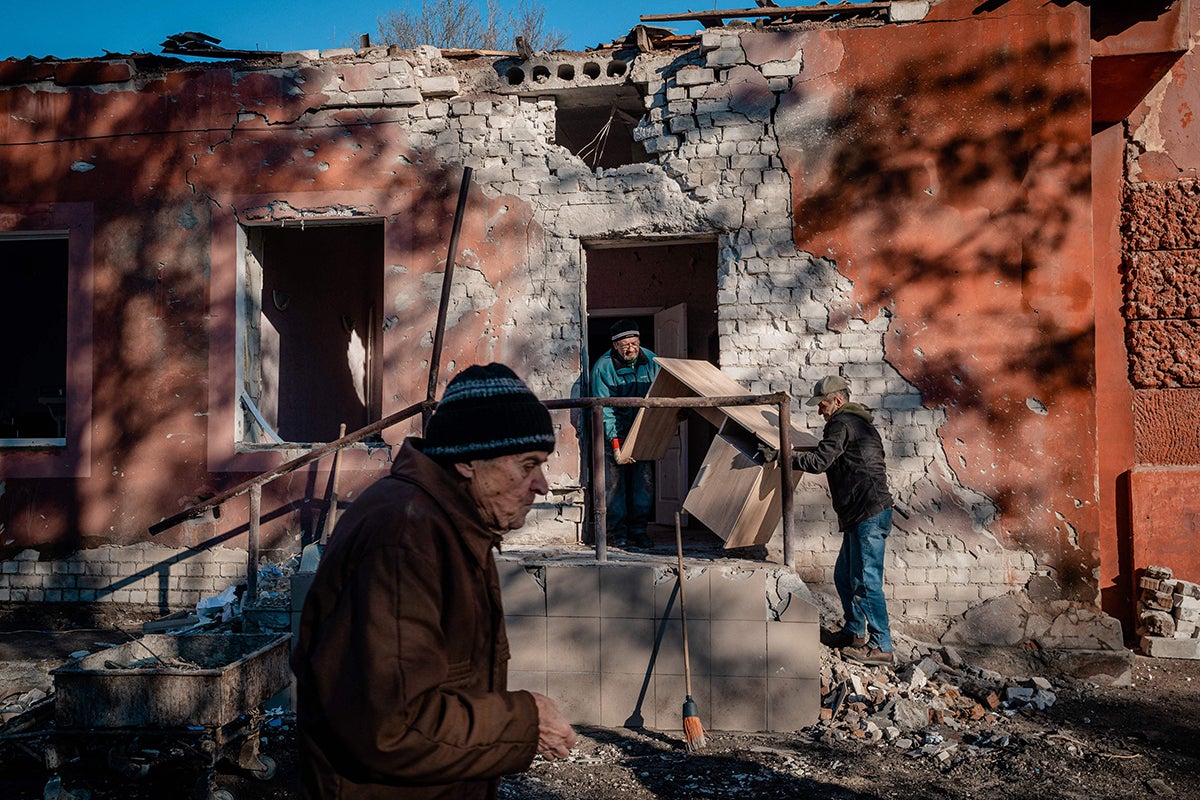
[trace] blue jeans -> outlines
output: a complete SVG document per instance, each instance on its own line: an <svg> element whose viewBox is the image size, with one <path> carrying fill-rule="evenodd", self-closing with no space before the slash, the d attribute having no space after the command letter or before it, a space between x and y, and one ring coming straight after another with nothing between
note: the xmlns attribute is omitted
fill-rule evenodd
<svg viewBox="0 0 1200 800"><path fill-rule="evenodd" d="M883 589L883 574L886 540L891 530L893 511L889 508L846 530L834 571L835 586L842 604L845 619L844 630L857 636L868 635L867 646L887 652L893 649L889 619Z"/></svg>
<svg viewBox="0 0 1200 800"><path fill-rule="evenodd" d="M606 515L607 538L610 543L619 544L624 542L631 536L636 538L646 534L648 519L654 501L653 480L653 461L641 461L618 466L612 453L608 452L605 459Z"/></svg>

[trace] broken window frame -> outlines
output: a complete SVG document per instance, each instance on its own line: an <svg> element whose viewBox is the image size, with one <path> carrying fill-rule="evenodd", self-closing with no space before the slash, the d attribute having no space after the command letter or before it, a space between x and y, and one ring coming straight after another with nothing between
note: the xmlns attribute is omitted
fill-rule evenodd
<svg viewBox="0 0 1200 800"><path fill-rule="evenodd" d="M264 303L273 301L263 297L265 271L275 268L263 264L255 250L262 250L262 242L272 229L289 228L302 230L306 227L379 228L386 222L382 217L327 218L301 218L262 222L240 222L237 226L237 261L235 305L236 327L235 384L237 388L233 436L234 452L247 453L306 448L336 439L336 423L328 438L300 441L283 437L261 405L265 381L262 372L262 332ZM372 313L366 324L368 332L362 389L365 402L366 424L381 419L382 413L379 367L383 363L381 313ZM251 375L251 352L255 355L260 371L257 376ZM383 262L381 258L373 278L383 283ZM352 431L361 426L353 421L348 421L347 430ZM382 443L368 442L363 445L368 448ZM257 315L257 323L251 324L251 314Z"/></svg>
<svg viewBox="0 0 1200 800"><path fill-rule="evenodd" d="M93 310L94 306L93 207L92 203L45 203L41 204L0 205L0 236L7 238L66 239L66 362L63 417L64 438L51 440L54 444L17 440L19 444L0 443L0 478L89 477L91 472L93 373Z"/></svg>

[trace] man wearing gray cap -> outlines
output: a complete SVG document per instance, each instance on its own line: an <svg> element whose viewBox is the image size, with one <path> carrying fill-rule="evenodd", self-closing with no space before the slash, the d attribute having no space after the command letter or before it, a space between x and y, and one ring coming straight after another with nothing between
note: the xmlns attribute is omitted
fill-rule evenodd
<svg viewBox="0 0 1200 800"><path fill-rule="evenodd" d="M843 538L833 577L844 612L843 629L834 635L834 646L843 647L843 656L864 664L891 664L893 646L883 586L883 574L886 540L891 530L893 499L888 489L883 445L869 409L850 401L849 384L839 375L830 375L819 380L805 405L814 406L826 421L821 441L814 451L794 455L793 467L808 473L825 473Z"/></svg>

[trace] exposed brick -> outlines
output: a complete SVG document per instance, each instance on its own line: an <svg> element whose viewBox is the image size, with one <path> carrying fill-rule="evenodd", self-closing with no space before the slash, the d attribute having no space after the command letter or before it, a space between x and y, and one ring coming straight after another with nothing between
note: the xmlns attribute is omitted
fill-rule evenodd
<svg viewBox="0 0 1200 800"><path fill-rule="evenodd" d="M1151 320L1200 318L1200 250L1137 252L1131 255L1126 265L1124 314L1128 319Z"/></svg>
<svg viewBox="0 0 1200 800"><path fill-rule="evenodd" d="M87 60L60 63L55 70L55 82L62 85L84 85L122 82L130 80L134 74L134 69L128 62L116 61Z"/></svg>
<svg viewBox="0 0 1200 800"><path fill-rule="evenodd" d="M1131 321L1127 327L1127 346L1130 358L1130 376L1135 388L1161 388L1200 387L1200 320L1163 320L1159 321Z"/></svg>
<svg viewBox="0 0 1200 800"><path fill-rule="evenodd" d="M10 60L0 61L0 84L19 84L30 83L50 79L55 75L55 63L30 59L22 60Z"/></svg>
<svg viewBox="0 0 1200 800"><path fill-rule="evenodd" d="M685 67L676 73L675 79L678 86L693 86L713 83L716 79L714 70L696 67Z"/></svg>
<svg viewBox="0 0 1200 800"><path fill-rule="evenodd" d="M1138 389L1133 395L1134 444L1137 463L1170 466L1186 466L1200 463L1200 393L1190 389ZM1156 580L1151 577L1141 580Z"/></svg>
<svg viewBox="0 0 1200 800"><path fill-rule="evenodd" d="M1122 225L1128 245L1137 250L1194 249L1200 247L1200 184L1194 181L1178 181L1167 183L1148 183L1128 185L1122 215Z"/></svg>

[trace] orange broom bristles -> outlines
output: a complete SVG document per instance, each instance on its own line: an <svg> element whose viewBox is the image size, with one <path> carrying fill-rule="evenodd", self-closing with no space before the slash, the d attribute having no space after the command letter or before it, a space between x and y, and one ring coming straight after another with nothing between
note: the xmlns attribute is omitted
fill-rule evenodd
<svg viewBox="0 0 1200 800"><path fill-rule="evenodd" d="M704 748L707 744L702 724L692 698L688 696L684 705L683 729L686 749L691 752Z"/></svg>

